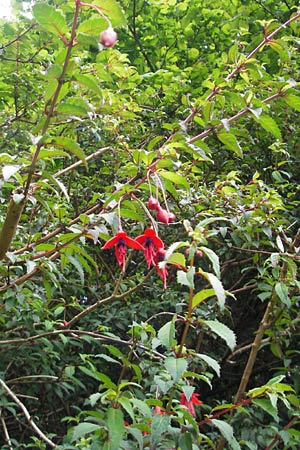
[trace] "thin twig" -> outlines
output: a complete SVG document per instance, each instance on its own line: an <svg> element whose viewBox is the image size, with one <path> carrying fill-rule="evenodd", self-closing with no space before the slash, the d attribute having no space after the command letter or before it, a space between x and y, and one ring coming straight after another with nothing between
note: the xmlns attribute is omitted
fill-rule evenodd
<svg viewBox="0 0 300 450"><path fill-rule="evenodd" d="M11 398L20 408L31 427L38 436L48 445L52 448L56 448L57 447L55 443L50 440L40 429L35 423L31 417L29 412L25 406L13 392L1 378L0 380L0 384L1 386Z"/></svg>

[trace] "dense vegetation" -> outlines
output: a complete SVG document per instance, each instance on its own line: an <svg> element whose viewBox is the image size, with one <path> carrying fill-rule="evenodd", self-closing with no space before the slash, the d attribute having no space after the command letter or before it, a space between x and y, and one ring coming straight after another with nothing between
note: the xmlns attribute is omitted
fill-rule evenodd
<svg viewBox="0 0 300 450"><path fill-rule="evenodd" d="M1 21L0 77L1 215L0 248L1 297L0 334L0 437L2 450L25 449L203 449L296 450L300 448L299 343L299 255L300 243L299 210L300 112L299 77L300 13L290 0L148 0L93 0L91 4L75 0L36 1L25 14L20 2L15 21Z"/></svg>

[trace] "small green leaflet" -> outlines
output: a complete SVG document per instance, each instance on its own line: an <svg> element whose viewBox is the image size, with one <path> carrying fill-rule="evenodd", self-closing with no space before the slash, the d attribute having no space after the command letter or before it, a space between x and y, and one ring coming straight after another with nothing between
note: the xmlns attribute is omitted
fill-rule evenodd
<svg viewBox="0 0 300 450"><path fill-rule="evenodd" d="M126 24L126 19L122 10L119 5L117 1L113 0L94 0L93 4L99 7L104 14L109 18L112 23L113 27L123 26L127 25Z"/></svg>
<svg viewBox="0 0 300 450"><path fill-rule="evenodd" d="M86 422L84 422L74 427L71 442L74 442L85 435L90 433L99 429L99 424L97 424Z"/></svg>
<svg viewBox="0 0 300 450"><path fill-rule="evenodd" d="M233 351L235 346L236 346L236 337L233 331L225 325L216 320L210 321L212 320L202 320L201 322L208 326L210 329L220 337L225 340L229 348Z"/></svg>
<svg viewBox="0 0 300 450"><path fill-rule="evenodd" d="M172 320L161 327L157 334L157 336L162 345L163 345L168 349L166 350L170 350L174 343L175 335L175 328L174 321Z"/></svg>
<svg viewBox="0 0 300 450"><path fill-rule="evenodd" d="M175 382L178 382L185 372L186 372L187 368L187 363L186 359L182 358L168 357L164 362L164 364L167 370L170 374Z"/></svg>
<svg viewBox="0 0 300 450"><path fill-rule="evenodd" d="M202 246L198 248L209 258L210 262L211 261L214 272L219 279L220 277L220 269L219 258L217 254L212 250L206 247Z"/></svg>
<svg viewBox="0 0 300 450"><path fill-rule="evenodd" d="M292 94L287 94L287 95L283 97L283 100L291 107L297 111L300 111L300 97Z"/></svg>
<svg viewBox="0 0 300 450"><path fill-rule="evenodd" d="M231 150L235 152L239 157L243 157L243 155L242 150L234 134L230 132L222 130L216 134L219 140L223 143L228 150Z"/></svg>
<svg viewBox="0 0 300 450"><path fill-rule="evenodd" d="M158 442L160 442L162 434L165 433L168 429L170 425L170 416L168 415L164 415L158 414L153 417L151 425L151 448L154 448L154 445Z"/></svg>
<svg viewBox="0 0 300 450"><path fill-rule="evenodd" d="M82 85L95 92L96 94L101 95L101 90L98 84L95 79L90 76L81 74L75 74L74 76L74 80L78 83Z"/></svg>
<svg viewBox="0 0 300 450"><path fill-rule="evenodd" d="M81 23L78 28L77 32L80 33L95 35L98 35L107 28L107 23L105 19L99 16L87 20Z"/></svg>
<svg viewBox="0 0 300 450"><path fill-rule="evenodd" d="M196 268L192 267L187 272L180 270L177 271L177 282L180 284L188 286L190 289L194 289L194 281L195 269Z"/></svg>
<svg viewBox="0 0 300 450"><path fill-rule="evenodd" d="M159 173L160 176L170 181L174 184L177 185L182 186L188 190L190 189L190 186L185 177L176 173L163 170L162 169Z"/></svg>
<svg viewBox="0 0 300 450"><path fill-rule="evenodd" d="M212 419L212 424L216 426L219 430L223 436L228 442L228 443L232 450L240 450L241 448L238 442L234 436L233 433L233 429L231 425L226 422L216 419Z"/></svg>
<svg viewBox="0 0 300 450"><path fill-rule="evenodd" d="M122 438L125 431L124 423L124 419L123 412L119 409L113 408L109 408L107 415L107 422L109 434L110 446L110 450L119 450Z"/></svg>
<svg viewBox="0 0 300 450"><path fill-rule="evenodd" d="M280 140L282 139L281 134L281 132L277 124L273 118L262 113L258 120L257 118L256 120L264 129L272 134L275 138Z"/></svg>
<svg viewBox="0 0 300 450"><path fill-rule="evenodd" d="M218 362L214 359L204 354L200 354L198 353L195 355L201 359L206 362L206 364L214 370L219 377L220 375L220 366Z"/></svg>
<svg viewBox="0 0 300 450"><path fill-rule="evenodd" d="M62 36L68 33L68 27L66 23L65 18L59 11L52 6L40 3L33 6L33 16L42 27L48 31L58 36Z"/></svg>
<svg viewBox="0 0 300 450"><path fill-rule="evenodd" d="M277 421L279 420L277 408L273 406L270 400L266 399L254 399L253 402L253 404L257 405L259 407L269 414L273 419Z"/></svg>
<svg viewBox="0 0 300 450"><path fill-rule="evenodd" d="M208 298L215 296L215 292L214 289L203 289L203 290L195 294L195 295L192 300L192 307L193 309L197 307L197 306Z"/></svg>
<svg viewBox="0 0 300 450"><path fill-rule="evenodd" d="M82 160L86 167L87 167L85 156L85 155L79 144L71 139L67 137L63 137L59 136L57 137L51 137L48 142L45 143L48 144L52 144L52 145L57 147L61 147L70 152L74 155L79 159Z"/></svg>
<svg viewBox="0 0 300 450"><path fill-rule="evenodd" d="M226 297L225 291L221 282L214 274L208 272L204 272L201 268L199 268L198 273L204 276L210 283L215 292L220 308L222 311L224 309Z"/></svg>

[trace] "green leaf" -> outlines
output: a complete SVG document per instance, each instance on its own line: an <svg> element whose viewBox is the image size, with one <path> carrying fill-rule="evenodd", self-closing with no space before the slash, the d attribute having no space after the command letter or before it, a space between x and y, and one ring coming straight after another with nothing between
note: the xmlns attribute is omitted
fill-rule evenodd
<svg viewBox="0 0 300 450"><path fill-rule="evenodd" d="M297 111L300 111L300 97L292 94L287 94L287 95L283 97L284 101L291 107Z"/></svg>
<svg viewBox="0 0 300 450"><path fill-rule="evenodd" d="M176 185L182 186L188 190L190 189L190 186L185 177L183 177L183 176L173 172L165 171L161 170L159 173L160 176L170 181Z"/></svg>
<svg viewBox="0 0 300 450"><path fill-rule="evenodd" d="M227 441L230 447L234 450L240 450L240 446L233 434L233 429L231 425L226 422L216 419L212 419L212 424L217 427L223 436Z"/></svg>
<svg viewBox="0 0 300 450"><path fill-rule="evenodd" d="M52 137L48 142L46 141L47 144L51 144L56 147L61 147L67 150L77 157L78 159L82 160L86 167L87 167L86 158L85 160L85 155L79 144L67 137L63 137L60 136L56 137Z"/></svg>
<svg viewBox="0 0 300 450"><path fill-rule="evenodd" d="M102 373L95 370L93 370L93 371L83 366L79 366L79 368L82 372L91 377L97 380L97 381L101 381L105 386L106 387L110 389L115 390L117 389L117 387L111 380L108 376Z"/></svg>
<svg viewBox="0 0 300 450"><path fill-rule="evenodd" d="M59 11L52 6L42 3L40 3L33 6L32 12L34 17L41 26L48 31L59 36L65 35L68 31L68 27L66 23L65 18Z"/></svg>
<svg viewBox="0 0 300 450"><path fill-rule="evenodd" d="M87 20L82 22L79 26L77 30L78 33L81 33L94 35L98 35L107 28L107 21L99 16ZM79 37L79 43L80 41L80 35Z"/></svg>
<svg viewBox="0 0 300 450"><path fill-rule="evenodd" d="M192 437L190 433L186 431L180 435L179 442L179 446L181 450L193 450Z"/></svg>
<svg viewBox="0 0 300 450"><path fill-rule="evenodd" d="M243 156L242 150L234 134L230 132L222 130L221 131L217 133L217 136L220 141L224 144L227 149L235 152L238 156L242 158Z"/></svg>
<svg viewBox="0 0 300 450"><path fill-rule="evenodd" d="M170 417L171 416L167 415L158 414L153 417L151 425L151 438L150 436L151 443L151 447L155 445L156 443L161 441L162 436L168 429L170 425Z"/></svg>
<svg viewBox="0 0 300 450"><path fill-rule="evenodd" d="M288 287L282 282L277 282L275 285L275 291L277 295L283 304L284 304L288 307L292 306L291 305L291 300L290 300Z"/></svg>
<svg viewBox="0 0 300 450"><path fill-rule="evenodd" d="M116 0L94 0L93 4L99 7L104 14L109 18L112 23L112 25L116 27L119 26L125 26L126 24L126 19L123 12L118 3Z"/></svg>
<svg viewBox="0 0 300 450"><path fill-rule="evenodd" d="M220 278L220 269L219 258L217 254L212 250L206 247L202 246L198 248L208 257L212 264L213 268L214 271L217 277Z"/></svg>
<svg viewBox="0 0 300 450"><path fill-rule="evenodd" d="M109 434L109 439L111 446L110 445L111 450L119 450L121 441L125 431L124 423L124 419L123 412L119 409L113 408L109 408L107 415L107 422Z"/></svg>
<svg viewBox="0 0 300 450"><path fill-rule="evenodd" d="M279 420L277 408L273 406L270 400L266 399L254 399L252 403L259 407L269 414L273 419L277 421Z"/></svg>
<svg viewBox="0 0 300 450"><path fill-rule="evenodd" d="M174 344L175 340L175 328L174 321L172 320L161 327L157 334L159 341L160 339L161 344L165 346L168 351L171 349Z"/></svg>
<svg viewBox="0 0 300 450"><path fill-rule="evenodd" d="M186 359L182 358L169 357L165 359L164 364L167 370L170 374L175 382L178 382L181 378L187 369L187 363Z"/></svg>
<svg viewBox="0 0 300 450"><path fill-rule="evenodd" d="M59 104L57 108L57 113L69 116L80 117L86 117L88 113L93 111L92 107L88 102L83 99L79 98L73 98L71 99L67 99L62 103Z"/></svg>
<svg viewBox="0 0 300 450"><path fill-rule="evenodd" d="M214 370L219 377L220 375L220 366L218 362L214 359L206 355L197 353L196 356L200 358L201 359L206 362L206 364Z"/></svg>
<svg viewBox="0 0 300 450"><path fill-rule="evenodd" d="M74 427L71 442L74 442L79 439L83 437L87 434L91 433L97 430L99 430L99 425L97 424L86 422L84 422Z"/></svg>
<svg viewBox="0 0 300 450"><path fill-rule="evenodd" d="M215 296L215 292L214 289L203 289L203 290L195 294L195 295L192 300L192 307L193 309L197 307L197 306L208 298Z"/></svg>
<svg viewBox="0 0 300 450"><path fill-rule="evenodd" d="M168 258L166 262L169 264L180 265L178 266L185 267L186 263L184 255L181 253L175 252Z"/></svg>
<svg viewBox="0 0 300 450"><path fill-rule="evenodd" d="M141 413L144 417L149 418L152 416L152 412L148 405L143 401L139 399L135 398L130 399L130 400L134 408L135 406Z"/></svg>
<svg viewBox="0 0 300 450"><path fill-rule="evenodd" d="M199 268L198 273L204 276L209 282L214 290L216 296L219 304L220 309L223 310L225 305L226 295L225 291L221 282L214 274L208 272L204 272L201 268L200 270Z"/></svg>
<svg viewBox="0 0 300 450"><path fill-rule="evenodd" d="M230 328L216 320L201 320L201 322L208 326L210 329L220 337L225 340L230 349L233 351L235 346L236 346L236 337L234 333Z"/></svg>
<svg viewBox="0 0 300 450"><path fill-rule="evenodd" d="M267 131L271 133L275 138L280 140L282 139L281 134L281 132L277 124L273 118L264 114L262 114L256 121Z"/></svg>
<svg viewBox="0 0 300 450"><path fill-rule="evenodd" d="M195 288L194 287L194 279L195 269L196 268L192 267L187 271L189 272L185 272L181 270L177 271L177 282L180 284L188 286L191 289Z"/></svg>
<svg viewBox="0 0 300 450"><path fill-rule="evenodd" d="M95 80L95 79L87 75L77 74L74 75L74 80L81 85L86 87L92 91L94 91L97 95L101 95L101 91L102 92L98 84Z"/></svg>
<svg viewBox="0 0 300 450"><path fill-rule="evenodd" d="M84 281L85 277L84 276L84 272L82 267L80 263L77 258L74 257L66 252L65 254L67 258L70 262L75 268L77 271L80 277L81 284L84 285Z"/></svg>

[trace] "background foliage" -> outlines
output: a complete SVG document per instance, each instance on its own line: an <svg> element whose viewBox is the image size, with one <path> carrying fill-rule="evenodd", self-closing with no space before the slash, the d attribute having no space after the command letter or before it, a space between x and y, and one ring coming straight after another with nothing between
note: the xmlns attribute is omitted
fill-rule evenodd
<svg viewBox="0 0 300 450"><path fill-rule="evenodd" d="M1 23L0 76L1 215L0 252L1 295L0 336L0 412L2 449L198 449L298 449L300 443L299 420L299 152L299 12L291 1L159 0L95 0L91 3L51 0L35 3L28 16L17 2L17 20ZM115 260L120 248L100 248L122 229L133 240L152 227L164 244L164 260L147 266L142 252L128 247L125 273ZM102 47L99 36L110 24L118 33L118 42L111 48ZM150 206L149 197L160 203L164 216ZM167 225L168 212L175 214Z"/></svg>

